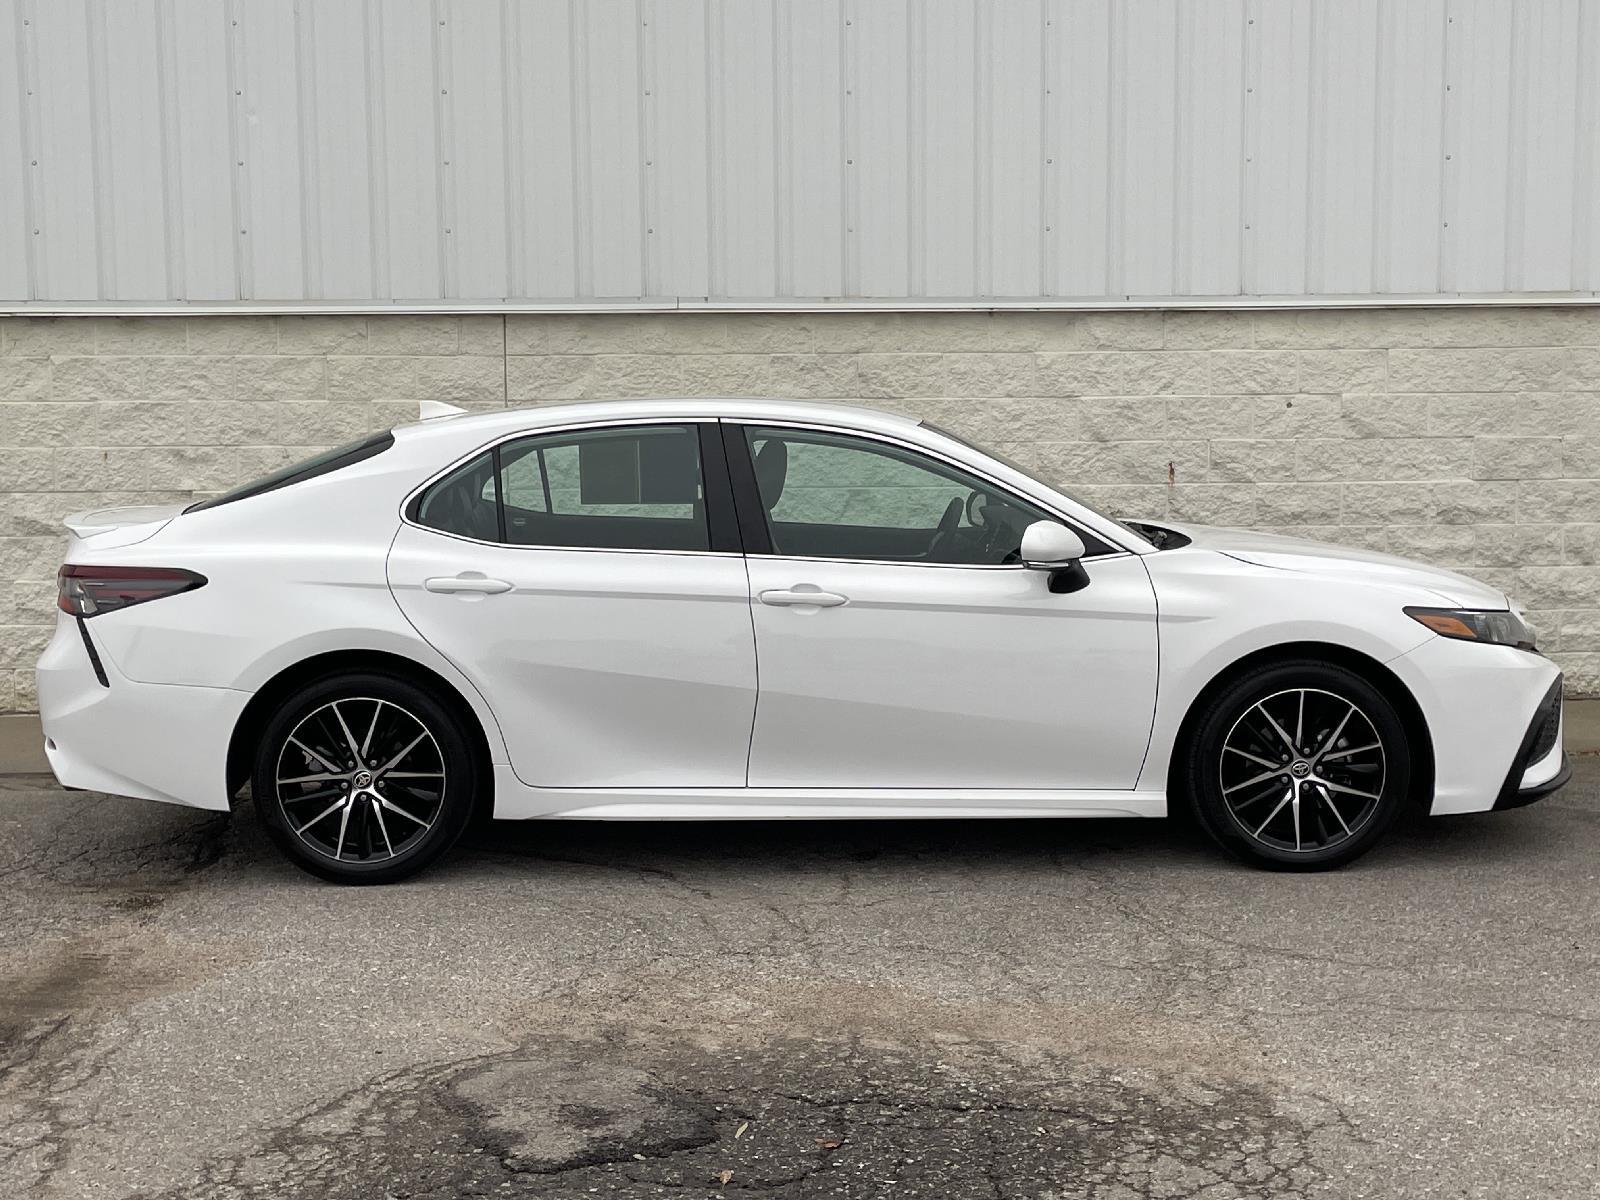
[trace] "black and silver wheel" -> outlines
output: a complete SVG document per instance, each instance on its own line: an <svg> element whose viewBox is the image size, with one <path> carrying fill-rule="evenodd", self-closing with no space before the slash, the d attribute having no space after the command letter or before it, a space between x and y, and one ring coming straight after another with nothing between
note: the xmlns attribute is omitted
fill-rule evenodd
<svg viewBox="0 0 1600 1200"><path fill-rule="evenodd" d="M478 784L474 757L455 717L423 690L404 680L380 675L348 675L322 679L292 698L270 719L259 747L252 786L257 808L275 842L298 866L323 878L348 883L389 883L416 873L450 848L466 825Z"/></svg>
<svg viewBox="0 0 1600 1200"><path fill-rule="evenodd" d="M1342 667L1308 661L1277 664L1248 674L1225 688L1203 711L1188 751L1187 782L1197 818L1214 839L1239 856L1261 865L1292 869L1324 869L1344 864L1372 847L1398 811L1410 786L1410 755L1403 726L1389 701L1366 680Z"/></svg>

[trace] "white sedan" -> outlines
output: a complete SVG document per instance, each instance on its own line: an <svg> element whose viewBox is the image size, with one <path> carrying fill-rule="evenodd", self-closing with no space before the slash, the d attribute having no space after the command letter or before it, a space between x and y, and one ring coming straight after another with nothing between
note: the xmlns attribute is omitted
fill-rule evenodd
<svg viewBox="0 0 1600 1200"><path fill-rule="evenodd" d="M860 409L773 401L625 401L461 416L452 410L336 450L187 508L114 509L72 516L55 633L37 668L48 760L63 785L225 811L246 784L273 839L298 866L330 880L369 884L408 877L450 849L471 817L616 819L1163 816L1181 806L1223 847L1252 863L1279 868L1332 868L1368 850L1405 806L1456 814L1524 805L1565 783L1560 675L1503 593L1444 569L1290 538L1106 517L1004 460L924 422Z"/></svg>

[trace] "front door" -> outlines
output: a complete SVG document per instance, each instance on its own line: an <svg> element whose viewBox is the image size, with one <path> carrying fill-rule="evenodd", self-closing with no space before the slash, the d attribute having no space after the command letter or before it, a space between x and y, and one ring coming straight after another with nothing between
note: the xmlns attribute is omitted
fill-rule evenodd
<svg viewBox="0 0 1600 1200"><path fill-rule="evenodd" d="M715 424L631 425L547 433L516 439L484 452L425 491L414 504L389 553L389 580L400 607L420 633L474 682L498 718L517 777L528 785L553 788L742 787L756 695L754 646L744 563L738 549Z"/></svg>
<svg viewBox="0 0 1600 1200"><path fill-rule="evenodd" d="M765 532L748 561L761 680L748 774L751 787L970 789L1133 789L1150 734L1156 689L1157 650L1154 589L1138 556L1108 548L1083 560L1090 584L1070 594L1051 594L1046 573L1020 567L1016 554L1026 524L1054 516L946 462L891 442L820 430L729 425L727 442L743 485L741 519L759 522Z"/></svg>

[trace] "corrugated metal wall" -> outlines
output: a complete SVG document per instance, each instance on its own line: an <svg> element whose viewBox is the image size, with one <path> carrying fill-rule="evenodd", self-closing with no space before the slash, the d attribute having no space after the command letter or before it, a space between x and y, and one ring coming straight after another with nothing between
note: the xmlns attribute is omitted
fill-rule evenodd
<svg viewBox="0 0 1600 1200"><path fill-rule="evenodd" d="M930 301L1597 292L1600 288L1600 0L0 0L0 302L110 300L146 305L167 301L760 302L842 298Z"/></svg>

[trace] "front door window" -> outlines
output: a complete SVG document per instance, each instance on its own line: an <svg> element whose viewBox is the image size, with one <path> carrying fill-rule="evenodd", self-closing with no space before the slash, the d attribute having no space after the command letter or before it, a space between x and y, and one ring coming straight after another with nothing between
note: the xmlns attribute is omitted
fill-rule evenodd
<svg viewBox="0 0 1600 1200"><path fill-rule="evenodd" d="M1017 562L1023 529L1034 521L1055 519L1046 512L942 462L897 446L849 436L793 429L746 427L745 432L775 555L965 565L999 565Z"/></svg>

